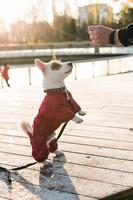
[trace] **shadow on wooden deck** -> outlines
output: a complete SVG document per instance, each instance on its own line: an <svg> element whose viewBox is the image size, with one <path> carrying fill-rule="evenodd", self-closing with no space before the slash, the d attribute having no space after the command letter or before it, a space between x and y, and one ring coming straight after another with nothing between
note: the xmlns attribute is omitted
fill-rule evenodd
<svg viewBox="0 0 133 200"><path fill-rule="evenodd" d="M133 193L133 131L130 129L133 128L133 73L88 80L82 80L69 82L68 86L81 106L87 113L82 124L78 125L70 121L63 135L59 141L59 148L64 151L64 157L56 158L50 156L48 161L52 163L49 167L49 176L45 176L46 166L43 168L41 164L37 164L29 168L12 174L13 185L10 191L7 190L7 186L2 178L0 181L0 199L25 200L95 200L99 199L112 200L117 200ZM0 90L0 165L9 168L26 164L33 161L31 154L31 148L27 136L23 134L18 125L23 119L32 123L34 117L37 111L44 94L40 92L40 88L36 87L30 87L28 88L13 88Z"/></svg>

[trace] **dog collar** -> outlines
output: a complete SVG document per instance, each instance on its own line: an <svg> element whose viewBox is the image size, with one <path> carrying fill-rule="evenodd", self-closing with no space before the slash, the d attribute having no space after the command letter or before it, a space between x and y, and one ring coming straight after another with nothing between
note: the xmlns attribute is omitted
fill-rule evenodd
<svg viewBox="0 0 133 200"><path fill-rule="evenodd" d="M52 92L62 91L65 92L66 90L66 88L64 87L60 87L62 88L57 88L45 90L43 91L47 93Z"/></svg>
<svg viewBox="0 0 133 200"><path fill-rule="evenodd" d="M47 93L60 92L64 92L66 95L67 101L70 101L69 95L67 90L66 87L60 87L62 88L57 88L45 90L43 91Z"/></svg>

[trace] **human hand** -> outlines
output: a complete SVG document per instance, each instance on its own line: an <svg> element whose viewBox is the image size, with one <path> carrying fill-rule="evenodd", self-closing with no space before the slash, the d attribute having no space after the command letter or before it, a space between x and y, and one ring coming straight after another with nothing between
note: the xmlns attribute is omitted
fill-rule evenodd
<svg viewBox="0 0 133 200"><path fill-rule="evenodd" d="M88 32L90 36L90 38L94 44L102 44L106 45L104 44L109 44L109 37L110 33L114 30L110 28L102 25L90 25L92 26L88 26Z"/></svg>

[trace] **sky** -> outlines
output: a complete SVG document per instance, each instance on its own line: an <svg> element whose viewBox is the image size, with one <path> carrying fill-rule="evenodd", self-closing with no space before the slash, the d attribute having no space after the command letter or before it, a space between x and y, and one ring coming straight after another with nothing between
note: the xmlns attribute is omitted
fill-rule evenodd
<svg viewBox="0 0 133 200"><path fill-rule="evenodd" d="M23 10L25 9L26 3L27 0L0 0L0 15L4 20L5 21L8 23L13 23L11 22L17 21L15 20L23 16Z"/></svg>
<svg viewBox="0 0 133 200"><path fill-rule="evenodd" d="M10 24L18 19L27 19L23 17L25 17L28 4L31 3L31 4L37 1L35 0L0 0L0 17L2 17L7 24ZM78 6L83 6L88 4L89 3L105 3L109 4L117 9L121 8L120 7L120 2L125 1L127 0L120 0L116 3L113 3L113 0L65 0L67 4L67 2L69 2L69 6L68 8L73 15L76 15L77 11L77 7L75 7L75 2L77 5ZM44 17L45 17L50 21L52 21L52 12L51 1L53 0L45 0L47 4L47 5L38 5L40 6L40 10L44 8L46 11L46 13L44 13ZM57 5L57 9L60 11L58 12L62 12L63 5L63 1L61 0L57 0L58 4ZM41 12L38 11L38 16ZM46 8L44 7L46 6ZM41 0L40 1L41 3Z"/></svg>

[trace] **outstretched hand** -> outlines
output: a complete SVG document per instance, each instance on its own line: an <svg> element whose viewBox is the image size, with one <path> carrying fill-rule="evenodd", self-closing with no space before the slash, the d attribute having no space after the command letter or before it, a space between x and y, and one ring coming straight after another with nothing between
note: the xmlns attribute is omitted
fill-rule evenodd
<svg viewBox="0 0 133 200"><path fill-rule="evenodd" d="M110 28L102 25L90 25L92 26L88 26L88 32L90 36L90 38L94 44L101 44L106 45L104 44L109 44L109 37L110 33L114 30Z"/></svg>

